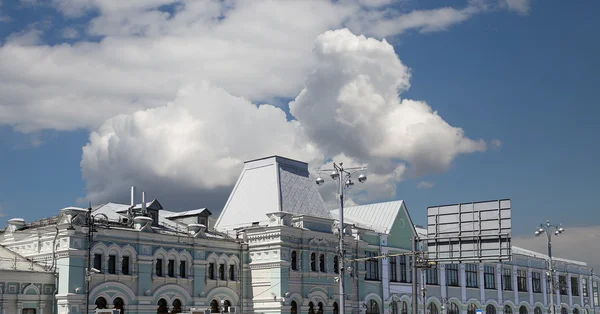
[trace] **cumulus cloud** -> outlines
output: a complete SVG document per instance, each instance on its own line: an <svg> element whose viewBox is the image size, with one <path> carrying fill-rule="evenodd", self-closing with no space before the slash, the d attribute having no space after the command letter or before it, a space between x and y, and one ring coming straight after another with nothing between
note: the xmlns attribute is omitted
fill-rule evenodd
<svg viewBox="0 0 600 314"><path fill-rule="evenodd" d="M95 201L111 199L114 195L126 195L128 185L137 185L144 189L170 189L191 191L184 201L217 202L209 193L199 193L232 186L239 174L243 161L259 157L276 154L309 162L312 170L323 165L326 160L343 161L348 165L368 165L369 184L356 185L358 199L378 199L395 196L395 183L403 179L409 169L418 174L445 170L458 155L486 150L485 142L472 140L464 136L463 130L449 125L424 102L399 98L398 94L409 87L410 70L399 59L391 45L386 42L355 35L346 29L326 32L318 37L314 44L314 65L305 81L305 86L290 105L290 111L295 119L288 120L284 111L271 105L257 105L246 99L232 95L225 89L207 82L190 85L180 91L174 101L164 106L120 115L108 120L90 136L90 143L84 147L81 165L89 193L87 198ZM333 194L331 187L324 194Z"/></svg>
<svg viewBox="0 0 600 314"><path fill-rule="evenodd" d="M552 245L552 252L554 257L557 257L585 262L594 269L597 274L600 269L600 226L597 225L593 226L584 226L568 228L562 235L553 238ZM540 238L533 236L519 236L513 238L513 245L543 253L547 253L547 242L544 235Z"/></svg>
<svg viewBox="0 0 600 314"><path fill-rule="evenodd" d="M303 86L303 79L312 68L311 46L315 37L327 30L346 26L355 32L378 37L395 35L413 29L424 32L443 30L482 11L474 0L465 8L444 8L406 12L389 5L389 0L299 1L236 1L230 0L192 1L170 0L125 1L76 0L52 0L51 4L67 17L95 16L85 24L86 33L74 44L44 45L38 32L22 33L0 47L0 124L7 124L22 132L33 132L45 129L70 130L81 128L95 129L110 117L161 106L172 100L182 86L205 79L235 95L259 102L282 98L294 98ZM75 34L68 29L64 35L69 40ZM85 41L90 36L99 41Z"/></svg>
<svg viewBox="0 0 600 314"><path fill-rule="evenodd" d="M420 181L417 186L417 188L422 189L429 189L433 188L435 184L434 182L424 181Z"/></svg>

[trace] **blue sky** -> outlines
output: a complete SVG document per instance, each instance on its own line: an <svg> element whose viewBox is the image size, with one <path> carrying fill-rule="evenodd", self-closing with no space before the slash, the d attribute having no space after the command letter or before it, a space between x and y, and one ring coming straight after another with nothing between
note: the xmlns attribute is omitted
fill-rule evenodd
<svg viewBox="0 0 600 314"><path fill-rule="evenodd" d="M411 69L410 89L400 97L426 101L450 125L462 128L471 139L485 139L488 143L486 151L457 155L448 170L416 178L408 176L395 184L396 195L372 200L404 199L416 223L424 223L426 206L452 203L505 198L513 199L513 226L516 235L530 234L535 225L548 219L569 227L598 226L599 217L596 195L600 170L596 163L600 154L597 96L600 44L593 36L600 28L600 21L593 16L600 8L600 3L593 1L533 1L528 12L522 13L500 8L477 14L436 31L428 32L409 28L386 37L403 63ZM45 117L30 118L36 113L15 110L20 116L4 115L0 120L0 192L1 226L8 219L16 216L31 220L55 214L61 208L86 202L89 188L81 172L82 147L88 143L90 134L114 114L92 120L90 111L81 111L81 124L75 123L77 116L66 119L71 125L63 127L64 121L34 124ZM77 17L65 17L64 12L48 6L18 4L5 0L0 12L11 19L0 24L0 39L4 45L11 34L32 28L42 30L41 37L29 46L70 44L86 42L98 42L109 35L90 32L89 19L105 14L94 8ZM227 88L257 103L270 102L274 99L293 99L300 92L296 82L290 88L246 96L243 88ZM467 1L428 1L425 6L412 0L390 6L406 13L417 10L432 10L444 6L463 8ZM14 99L0 91L0 111L8 109ZM80 36L76 38L63 38L66 27L77 29ZM155 189L153 196L162 199L169 198ZM121 113L128 114L140 108L128 107ZM128 192L123 190L118 200L127 200ZM422 180L432 186L428 188L417 187ZM291 117L286 100L281 107ZM3 77L0 82L11 82L12 77ZM497 148L492 140L499 140L502 144ZM14 82L27 79L19 76Z"/></svg>

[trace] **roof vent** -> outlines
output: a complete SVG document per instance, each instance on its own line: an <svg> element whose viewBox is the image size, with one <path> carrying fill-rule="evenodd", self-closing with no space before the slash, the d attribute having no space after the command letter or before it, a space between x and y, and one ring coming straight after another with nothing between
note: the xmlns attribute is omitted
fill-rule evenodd
<svg viewBox="0 0 600 314"><path fill-rule="evenodd" d="M25 226L25 220L22 218L14 218L9 220L8 221L8 226L7 231L10 232L15 232L15 231L23 229Z"/></svg>
<svg viewBox="0 0 600 314"><path fill-rule="evenodd" d="M134 223L134 227L136 230L143 231L147 231L151 232L152 231L151 226L153 219L149 217L143 216L137 216L133 219Z"/></svg>
<svg viewBox="0 0 600 314"><path fill-rule="evenodd" d="M203 237L205 236L206 226L202 224L188 224L188 233L194 237Z"/></svg>

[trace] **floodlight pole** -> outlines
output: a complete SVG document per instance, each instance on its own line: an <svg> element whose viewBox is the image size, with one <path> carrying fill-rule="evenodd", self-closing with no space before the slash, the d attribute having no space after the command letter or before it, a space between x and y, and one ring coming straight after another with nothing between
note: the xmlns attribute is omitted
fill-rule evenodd
<svg viewBox="0 0 600 314"><path fill-rule="evenodd" d="M338 269L339 275L338 279L339 287L339 314L345 314L345 272L344 259L345 255L344 248L344 194L345 188L349 188L354 184L351 179L351 177L356 172L367 169L364 167L348 168L344 168L341 162L339 164L333 163L333 169L323 170L321 171L331 171L330 177L336 182L338 189L338 193L340 204L339 215L338 238L339 242L338 255ZM366 182L367 178L364 174L360 174L358 178L359 182L363 183ZM316 180L316 185L322 185L325 181L319 176Z"/></svg>
<svg viewBox="0 0 600 314"><path fill-rule="evenodd" d="M555 291L556 287L554 283L555 278L554 273L555 271L553 267L552 252L552 233L558 236L564 232L564 228L561 227L561 225L551 225L549 220L544 224L540 224L539 228L534 233L536 237L543 233L545 233L547 237L548 255L549 259L548 264L548 271L550 279L550 305L549 303L550 310L550 314L555 314L556 312L554 300L554 294L559 292Z"/></svg>

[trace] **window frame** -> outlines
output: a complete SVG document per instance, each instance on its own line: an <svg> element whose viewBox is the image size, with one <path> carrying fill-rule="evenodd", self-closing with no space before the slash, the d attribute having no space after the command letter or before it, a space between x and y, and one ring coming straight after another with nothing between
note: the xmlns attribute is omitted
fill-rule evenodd
<svg viewBox="0 0 600 314"><path fill-rule="evenodd" d="M459 265L457 264L447 264L446 267L446 285L449 286L454 287L458 287L460 286Z"/></svg>
<svg viewBox="0 0 600 314"><path fill-rule="evenodd" d="M513 289L512 284L513 286L512 279L512 269L510 268L504 268L503 266L502 271L502 276L501 274L502 282L502 290L505 291L512 291Z"/></svg>
<svg viewBox="0 0 600 314"><path fill-rule="evenodd" d="M465 264L465 287L470 288L478 288L478 265L476 264Z"/></svg>
<svg viewBox="0 0 600 314"><path fill-rule="evenodd" d="M532 272L532 292L535 293L542 293L542 289L541 282L542 282L541 277L541 272Z"/></svg>
<svg viewBox="0 0 600 314"><path fill-rule="evenodd" d="M496 277L495 273L496 269L495 266L484 265L484 289L496 289L496 283L495 281Z"/></svg>
<svg viewBox="0 0 600 314"><path fill-rule="evenodd" d="M518 269L517 272L517 288L519 292L528 292L527 281L527 270L522 269Z"/></svg>

